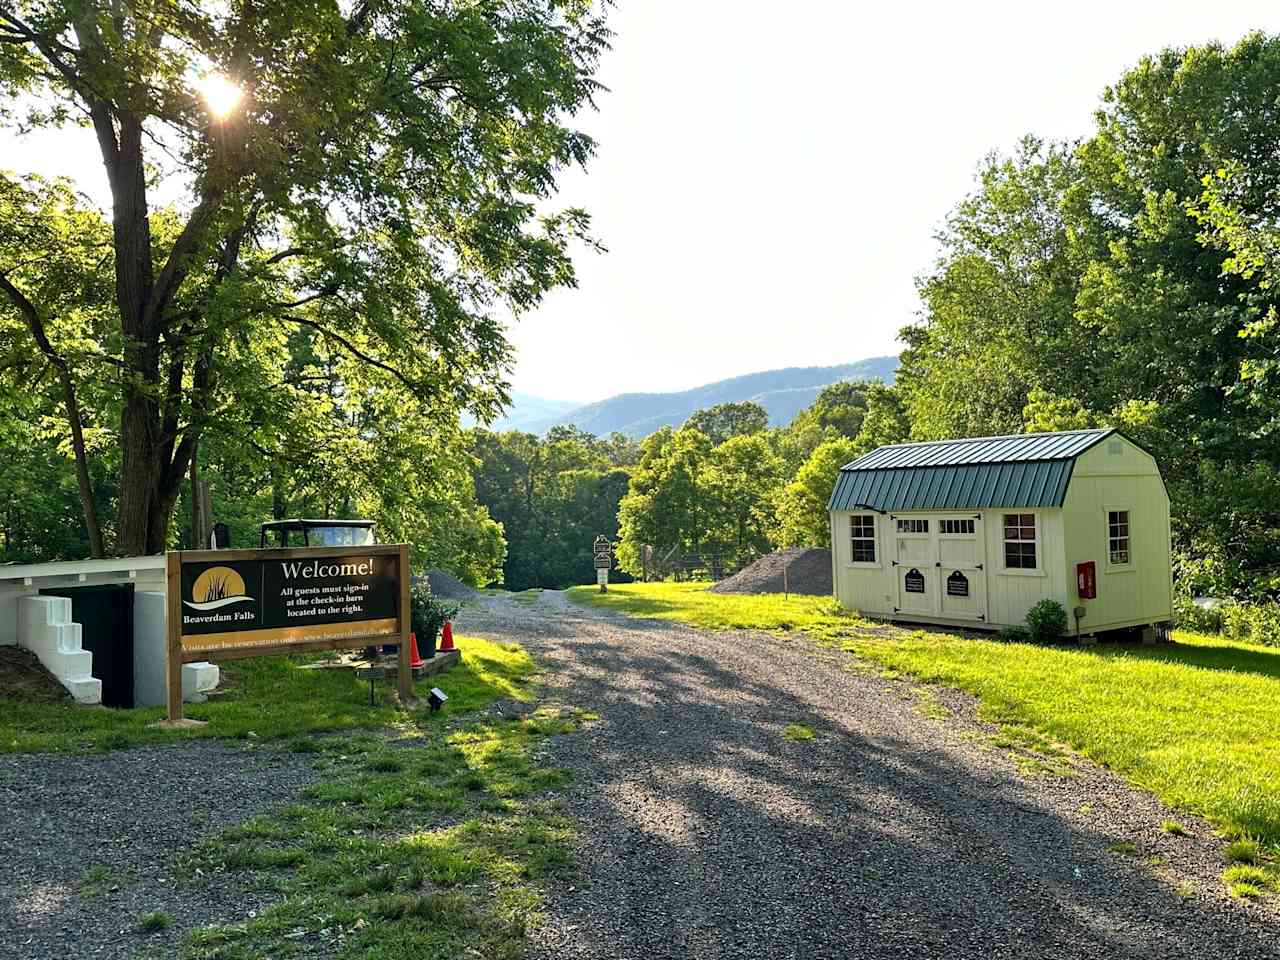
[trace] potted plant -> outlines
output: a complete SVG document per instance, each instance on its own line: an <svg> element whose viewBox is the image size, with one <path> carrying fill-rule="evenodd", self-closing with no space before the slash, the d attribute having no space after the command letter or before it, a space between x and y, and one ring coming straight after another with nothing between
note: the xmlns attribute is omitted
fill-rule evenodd
<svg viewBox="0 0 1280 960"><path fill-rule="evenodd" d="M410 592L410 621L411 631L416 634L419 654L426 660L435 655L437 638L445 621L450 620L458 613L459 605L440 600L432 594L428 583L424 582L412 585Z"/></svg>

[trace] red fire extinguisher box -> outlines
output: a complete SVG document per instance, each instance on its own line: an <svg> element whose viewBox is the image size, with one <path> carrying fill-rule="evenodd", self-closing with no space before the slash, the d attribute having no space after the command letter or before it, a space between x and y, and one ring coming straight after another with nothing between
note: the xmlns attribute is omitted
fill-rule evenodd
<svg viewBox="0 0 1280 960"><path fill-rule="evenodd" d="M1096 599L1096 565L1094 561L1087 561L1076 564L1077 582L1077 594L1082 599Z"/></svg>

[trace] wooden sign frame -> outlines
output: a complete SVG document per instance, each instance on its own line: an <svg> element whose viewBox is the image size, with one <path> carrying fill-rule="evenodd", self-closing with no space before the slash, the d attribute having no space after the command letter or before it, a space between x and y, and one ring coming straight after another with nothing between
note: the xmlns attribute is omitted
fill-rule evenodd
<svg viewBox="0 0 1280 960"><path fill-rule="evenodd" d="M412 695L409 642L411 570L409 564L409 544L317 547L276 549L175 551L166 554L166 675L168 722L175 724L183 721L182 666L189 662L285 655L314 651L357 648L373 644L398 643L398 687L402 702L408 703ZM185 645L182 630L182 567L184 563L208 563L246 561L316 561L328 558L361 558L390 555L397 558L396 571L399 589L397 622L393 632L335 638L284 640L274 643L253 639L253 631L243 631L246 643L239 645L223 640L214 647ZM188 640L197 641L200 634L189 634Z"/></svg>

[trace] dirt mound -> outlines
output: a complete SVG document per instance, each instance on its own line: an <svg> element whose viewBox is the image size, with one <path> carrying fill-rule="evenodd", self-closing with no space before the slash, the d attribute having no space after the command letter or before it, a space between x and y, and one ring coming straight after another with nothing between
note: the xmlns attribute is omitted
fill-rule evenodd
<svg viewBox="0 0 1280 960"><path fill-rule="evenodd" d="M52 703L68 701L72 698L67 690L52 674L47 671L33 652L13 646L0 647L0 698L9 698L38 703Z"/></svg>
<svg viewBox="0 0 1280 960"><path fill-rule="evenodd" d="M786 572L786 586L791 593L824 596L832 596L833 588L830 550L825 549L788 548L765 555L736 574L715 584L709 592L732 594L784 593L784 568Z"/></svg>
<svg viewBox="0 0 1280 960"><path fill-rule="evenodd" d="M447 572L439 570L430 570L426 575L433 595L446 599L465 600L474 598L476 594L475 590Z"/></svg>

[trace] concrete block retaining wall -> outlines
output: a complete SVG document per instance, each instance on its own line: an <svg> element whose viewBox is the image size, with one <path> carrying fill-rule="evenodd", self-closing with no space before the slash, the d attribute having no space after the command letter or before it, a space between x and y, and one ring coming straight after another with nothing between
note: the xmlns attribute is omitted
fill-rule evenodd
<svg viewBox="0 0 1280 960"><path fill-rule="evenodd" d="M65 597L23 596L17 602L17 640L19 645L35 653L47 670L55 676L80 703L100 703L102 698L102 682L91 675L92 655L81 648L81 625L71 620L71 600Z"/></svg>
<svg viewBox="0 0 1280 960"><path fill-rule="evenodd" d="M166 703L165 670L165 558L161 556L60 562L39 564L0 566L0 645L18 645L34 652L44 666L67 688L79 703L101 703L101 681L92 676L92 654L81 646L81 625L71 620L71 598L41 595L39 590L109 583L134 583L134 694L136 706L157 706ZM183 700L198 701L219 684L220 672L214 664L201 662L183 665Z"/></svg>

